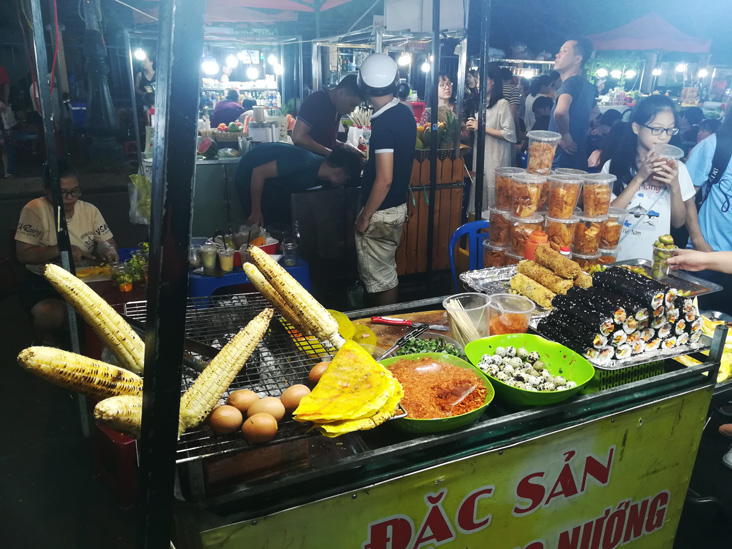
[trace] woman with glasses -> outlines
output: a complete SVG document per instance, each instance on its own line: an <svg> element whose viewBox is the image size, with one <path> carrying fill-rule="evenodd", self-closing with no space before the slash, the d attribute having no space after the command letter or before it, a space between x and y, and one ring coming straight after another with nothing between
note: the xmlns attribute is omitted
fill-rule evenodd
<svg viewBox="0 0 732 549"><path fill-rule="evenodd" d="M31 201L22 210L15 235L16 245L16 256L19 262L26 265L27 271L21 285L21 303L30 313L33 320L34 340L37 344L56 345L66 319L66 309L63 301L43 276L44 264L60 262L55 219L50 184L50 172L47 164L43 173L44 196ZM62 200L72 249L73 261L78 263L85 259L95 259L95 252L99 258L111 262L119 261L112 234L100 212L94 205L78 200L81 190L77 177L65 160L58 160Z"/></svg>
<svg viewBox="0 0 732 549"><path fill-rule="evenodd" d="M671 227L678 228L685 224L687 208L694 208L695 191L689 172L683 163L675 161L670 162L659 157L658 150L669 143L672 136L677 134L675 106L669 97L655 95L644 99L639 102L618 145L602 168L602 172L617 176L613 189L612 206L628 210L630 214L623 227L617 260L640 258L651 259L653 254L653 243L658 237L670 233Z"/></svg>

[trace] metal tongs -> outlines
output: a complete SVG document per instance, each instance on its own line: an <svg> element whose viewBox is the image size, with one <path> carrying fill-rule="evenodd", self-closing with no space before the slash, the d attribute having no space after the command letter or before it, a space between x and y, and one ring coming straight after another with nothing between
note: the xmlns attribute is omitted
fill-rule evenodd
<svg viewBox="0 0 732 549"><path fill-rule="evenodd" d="M426 324L420 324L422 325L415 326L408 333L401 337L384 353L376 360L379 361L383 359L404 345L409 341L419 336L428 330L429 326Z"/></svg>
<svg viewBox="0 0 732 549"><path fill-rule="evenodd" d="M400 326L416 327L427 326L427 329L431 331L442 331L446 332L450 330L449 326L439 325L434 325L403 319L390 317L372 316L371 319L371 323Z"/></svg>

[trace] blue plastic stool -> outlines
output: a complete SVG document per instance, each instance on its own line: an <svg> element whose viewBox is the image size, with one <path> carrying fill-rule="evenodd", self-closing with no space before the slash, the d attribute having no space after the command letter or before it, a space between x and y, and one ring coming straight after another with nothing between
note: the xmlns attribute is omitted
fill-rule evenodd
<svg viewBox="0 0 732 549"><path fill-rule="evenodd" d="M468 237L468 250L469 270L473 270L483 268L483 262L482 243L489 234L480 231L489 227L489 221L485 220L478 220L464 224L457 228L450 239L449 246L449 255L455 291L459 291L458 280L455 265L455 249L460 238L467 234Z"/></svg>

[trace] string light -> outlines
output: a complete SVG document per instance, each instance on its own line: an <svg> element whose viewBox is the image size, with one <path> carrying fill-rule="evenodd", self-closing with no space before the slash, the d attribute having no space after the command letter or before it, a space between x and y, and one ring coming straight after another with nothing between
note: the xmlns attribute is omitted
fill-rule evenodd
<svg viewBox="0 0 732 549"><path fill-rule="evenodd" d="M216 75L219 71L219 64L214 58L210 57L204 59L201 66L204 73L208 75Z"/></svg>
<svg viewBox="0 0 732 549"><path fill-rule="evenodd" d="M662 74L662 69L660 68L654 68L652 71L652 76L658 77L659 76Z"/></svg>
<svg viewBox="0 0 732 549"><path fill-rule="evenodd" d="M603 68L599 68L595 73L596 76L600 78L606 78L608 75L609 74L607 69Z"/></svg>
<svg viewBox="0 0 732 549"><path fill-rule="evenodd" d="M630 79L634 78L637 74L638 73L634 70L630 69L625 72L625 77L629 79Z"/></svg>
<svg viewBox="0 0 732 549"><path fill-rule="evenodd" d="M426 73L430 71L431 70L431 66L429 62L425 61L421 66L421 70Z"/></svg>
<svg viewBox="0 0 732 549"><path fill-rule="evenodd" d="M232 54L231 54L226 57L225 63L227 67L232 69L236 67L237 66L239 61L238 61L237 57Z"/></svg>
<svg viewBox="0 0 732 549"><path fill-rule="evenodd" d="M250 66L246 71L247 78L251 80L255 80L259 78L260 73L258 68L253 66Z"/></svg>
<svg viewBox="0 0 732 549"><path fill-rule="evenodd" d="M411 55L408 53L402 53L398 59L397 62L399 66L405 67L411 64Z"/></svg>
<svg viewBox="0 0 732 549"><path fill-rule="evenodd" d="M675 70L677 72L684 72L686 71L688 67L686 63L680 63L676 65Z"/></svg>
<svg viewBox="0 0 732 549"><path fill-rule="evenodd" d="M141 61L146 60L147 56L146 52L142 49L141 48L137 48L134 52L134 56L136 60Z"/></svg>

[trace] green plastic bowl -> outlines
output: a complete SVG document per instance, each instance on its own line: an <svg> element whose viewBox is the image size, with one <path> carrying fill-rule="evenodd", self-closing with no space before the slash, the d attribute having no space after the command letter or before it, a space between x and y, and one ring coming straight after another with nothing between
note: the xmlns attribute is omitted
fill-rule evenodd
<svg viewBox="0 0 732 549"><path fill-rule="evenodd" d="M577 393L593 378L595 371L592 365L584 358L574 351L558 343L547 340L537 335L529 334L506 334L479 339L468 344L465 348L465 353L469 361L477 366L485 354L494 354L497 347L513 346L517 348L524 347L530 352L535 351L539 353L552 375L561 375L567 379L575 382L577 386L569 390L546 392L530 391L510 386L485 373L495 388L498 397L507 402L521 406L538 406L555 404L567 400Z"/></svg>
<svg viewBox="0 0 732 549"><path fill-rule="evenodd" d="M424 434L441 432L459 428L467 425L477 420L484 412L495 396L495 391L490 381L484 372L466 361L452 355L440 353L415 353L382 360L380 364L387 368L397 360L416 360L424 357L428 357L472 371L484 382L486 389L485 403L480 407L470 412L453 417L433 419L415 419L407 417L390 421L394 426L403 431L411 433Z"/></svg>

